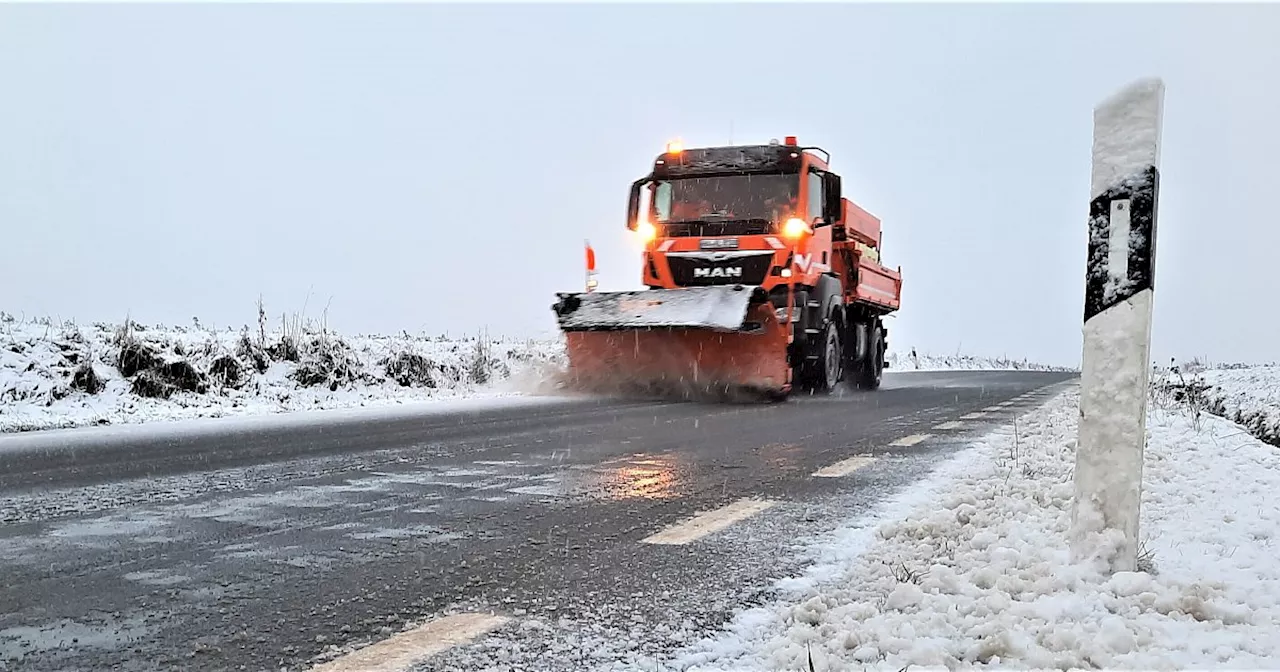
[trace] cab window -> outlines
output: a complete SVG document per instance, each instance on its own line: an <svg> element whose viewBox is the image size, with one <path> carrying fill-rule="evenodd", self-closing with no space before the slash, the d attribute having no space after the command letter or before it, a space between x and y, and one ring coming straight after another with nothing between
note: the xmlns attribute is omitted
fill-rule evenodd
<svg viewBox="0 0 1280 672"><path fill-rule="evenodd" d="M658 222L665 222L670 220L672 199L672 186L670 182L658 182L654 191L653 202L653 212Z"/></svg>
<svg viewBox="0 0 1280 672"><path fill-rule="evenodd" d="M815 218L822 216L824 199L823 196L823 182L820 174L816 172L810 171L808 175L807 216L808 222L812 223Z"/></svg>

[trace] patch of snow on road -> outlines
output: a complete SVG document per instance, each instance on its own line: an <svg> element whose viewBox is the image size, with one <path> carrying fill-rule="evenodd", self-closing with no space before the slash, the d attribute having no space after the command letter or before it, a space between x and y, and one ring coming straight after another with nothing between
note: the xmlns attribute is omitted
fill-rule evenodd
<svg viewBox="0 0 1280 672"><path fill-rule="evenodd" d="M854 526L820 542L826 557L804 576L782 583L783 594L773 604L741 613L723 633L678 653L669 670L806 670L810 651L815 670L992 665L1067 668L1277 668L1280 655L1280 567L1274 562L1276 534L1280 533L1280 454L1229 423L1210 416L1197 429L1182 411L1154 409L1149 414L1142 517L1143 571L1103 575L1100 563L1071 565L1068 546L1079 392L1073 388L1011 426L995 432L944 466L932 481L874 515L875 523Z"/></svg>

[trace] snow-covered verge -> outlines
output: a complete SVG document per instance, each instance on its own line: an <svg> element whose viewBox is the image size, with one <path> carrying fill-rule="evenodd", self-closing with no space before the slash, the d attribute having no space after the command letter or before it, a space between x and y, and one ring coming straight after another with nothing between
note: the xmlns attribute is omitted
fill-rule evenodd
<svg viewBox="0 0 1280 672"><path fill-rule="evenodd" d="M888 354L889 372L921 371L981 370L994 371L1017 370L1052 371L1062 371L1077 370L1067 367L1041 364L1023 359L1012 359L1005 357L982 357L958 354L950 355L918 354L913 351L903 352L894 351Z"/></svg>
<svg viewBox="0 0 1280 672"><path fill-rule="evenodd" d="M1232 421L1245 427L1256 437L1275 446L1280 446L1280 365L1221 365L1209 367L1191 364L1184 366L1158 371L1153 383L1156 389L1157 398L1165 402L1180 403Z"/></svg>
<svg viewBox="0 0 1280 672"><path fill-rule="evenodd" d="M162 326L56 323L50 320L22 321L0 312L0 432L316 410L389 405L432 399L516 394L535 388L546 370L561 366L562 351L558 343L484 337L454 338L423 336L345 336L299 321L282 321L276 329L222 330Z"/></svg>
<svg viewBox="0 0 1280 672"><path fill-rule="evenodd" d="M561 339L517 340L479 336L464 338L408 334L347 336L294 318L268 328L264 314L258 324L238 330L156 325L58 322L50 319L20 320L0 311L0 432L62 428L391 405L448 398L511 395L555 390L555 375L566 363ZM890 371L987 370L1053 370L1058 368L1003 358L919 355L892 352Z"/></svg>
<svg viewBox="0 0 1280 672"><path fill-rule="evenodd" d="M804 576L780 582L775 603L743 612L720 634L678 654L671 670L808 670L873 669L988 666L1052 668L1165 669L1280 668L1280 566L1274 562L1276 537L1280 532L1280 454L1225 420L1207 415L1195 423L1184 408L1151 408L1144 476L1141 571L1104 575L1096 563L1071 564L1067 547L1079 394L1074 386L1040 408L975 443L940 467L929 482L914 488L894 502L807 548L820 558Z"/></svg>

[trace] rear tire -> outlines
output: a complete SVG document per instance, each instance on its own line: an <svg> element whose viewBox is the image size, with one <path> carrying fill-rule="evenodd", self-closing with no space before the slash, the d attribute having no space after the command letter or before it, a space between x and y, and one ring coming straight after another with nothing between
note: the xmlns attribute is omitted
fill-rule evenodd
<svg viewBox="0 0 1280 672"><path fill-rule="evenodd" d="M885 349L883 329L878 320L871 324L871 334L867 359L860 363L857 369L856 384L859 389L874 390L880 387L882 380Z"/></svg>

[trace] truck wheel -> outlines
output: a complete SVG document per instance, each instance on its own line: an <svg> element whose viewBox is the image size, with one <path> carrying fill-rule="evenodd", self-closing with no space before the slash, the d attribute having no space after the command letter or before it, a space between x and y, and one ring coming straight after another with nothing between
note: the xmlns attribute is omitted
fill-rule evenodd
<svg viewBox="0 0 1280 672"><path fill-rule="evenodd" d="M880 388L883 374L884 348L883 332L879 324L873 324L871 338L868 347L868 358L859 364L857 371L856 381L858 389L873 390Z"/></svg>
<svg viewBox="0 0 1280 672"><path fill-rule="evenodd" d="M811 386L815 391L827 393L836 389L843 377L844 371L844 354L837 322L833 320L828 320L821 335L821 339L815 343L815 353L818 357L811 370Z"/></svg>

